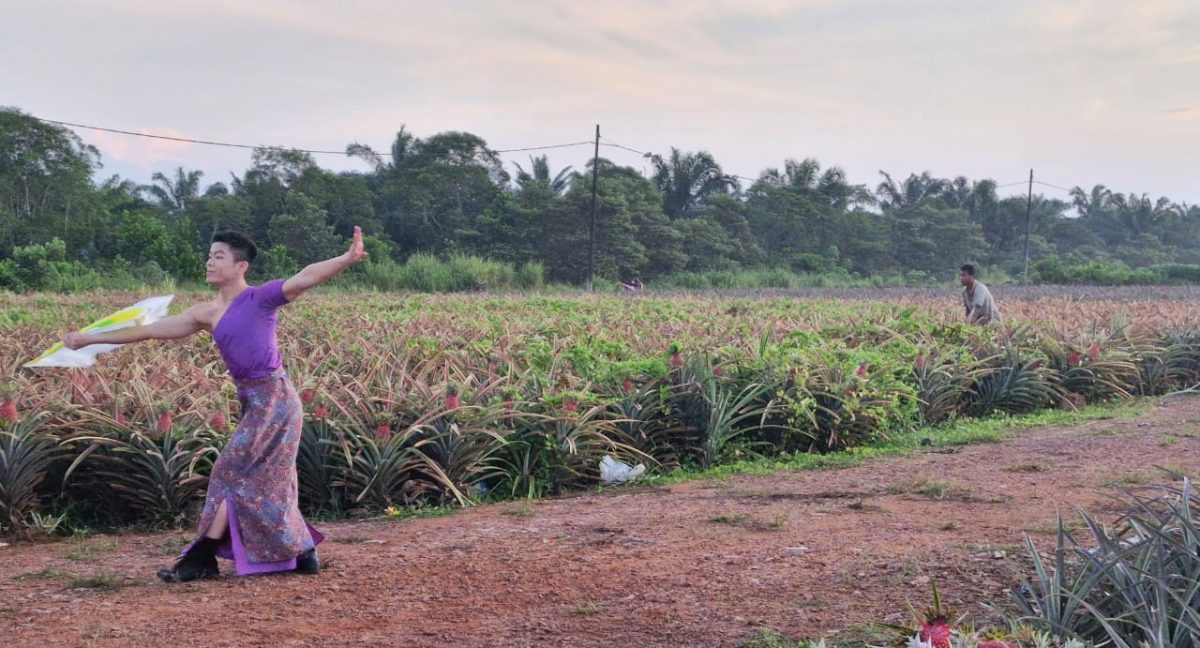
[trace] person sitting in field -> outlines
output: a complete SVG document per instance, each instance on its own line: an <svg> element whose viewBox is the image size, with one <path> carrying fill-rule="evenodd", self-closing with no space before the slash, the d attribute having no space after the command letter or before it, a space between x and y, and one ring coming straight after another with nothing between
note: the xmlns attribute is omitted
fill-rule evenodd
<svg viewBox="0 0 1200 648"><path fill-rule="evenodd" d="M640 292L645 288L639 276L635 276L628 284L622 282L622 289L628 292Z"/></svg>
<svg viewBox="0 0 1200 648"><path fill-rule="evenodd" d="M1001 317L994 300L987 286L976 279L976 270L972 264L965 264L960 269L960 282L963 287L962 295L967 322L971 324L984 325L1000 322Z"/></svg>

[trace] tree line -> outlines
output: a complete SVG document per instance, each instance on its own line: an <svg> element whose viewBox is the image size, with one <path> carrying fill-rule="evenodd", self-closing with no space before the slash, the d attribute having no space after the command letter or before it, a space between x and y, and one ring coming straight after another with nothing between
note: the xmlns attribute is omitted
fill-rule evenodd
<svg viewBox="0 0 1200 648"><path fill-rule="evenodd" d="M367 171L334 172L321 168L311 155L296 150L254 149L248 170L216 181L184 167L154 175L149 185L101 175L100 152L70 131L11 108L0 110L0 289L37 289L46 277L122 271L144 277L157 273L184 281L200 280L209 237L216 229L233 228L250 234L262 247L261 276L279 275L342 250L354 224L366 231L373 273L386 273L416 254L483 258L517 267L534 263L549 281L580 285L586 278L592 167L552 169L544 156L508 167L478 134L451 131L420 138L401 127L386 155L355 142L345 152L367 163ZM711 154L674 149L649 159L650 175L603 158L598 159L596 276L613 280L640 276L649 282L683 274L771 268L849 278L899 277L915 283L949 279L959 263L973 262L994 276L1019 277L1025 257L1026 197L1000 197L993 179L939 178L927 172L898 179L883 171L876 187L851 183L841 169L810 159L788 159L748 182L725 172ZM1060 198L1034 194L1029 215L1029 244L1034 279L1052 282L1191 281L1200 276L1200 208L1144 194L1116 192L1098 184Z"/></svg>

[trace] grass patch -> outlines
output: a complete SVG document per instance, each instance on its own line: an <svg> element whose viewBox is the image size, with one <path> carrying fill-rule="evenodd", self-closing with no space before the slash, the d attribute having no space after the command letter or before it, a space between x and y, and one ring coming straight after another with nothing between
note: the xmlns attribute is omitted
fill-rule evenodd
<svg viewBox="0 0 1200 648"><path fill-rule="evenodd" d="M1057 533L1059 526L1059 519L1053 519L1026 527L1025 531L1032 534L1039 534L1052 535ZM1061 522L1064 529L1069 533L1085 529L1087 525L1079 516L1072 516L1067 518L1063 518Z"/></svg>
<svg viewBox="0 0 1200 648"><path fill-rule="evenodd" d="M532 517L535 513L533 507L527 504L525 504L520 506L508 508L502 511L502 514L522 518Z"/></svg>
<svg viewBox="0 0 1200 648"><path fill-rule="evenodd" d="M1103 477L1100 481L1100 485L1104 487L1109 487L1126 488L1148 484L1152 481L1152 477L1146 473L1140 472L1129 472Z"/></svg>
<svg viewBox="0 0 1200 648"><path fill-rule="evenodd" d="M767 475L790 470L827 470L854 467L872 459L905 455L924 449L1003 441L1016 431L1036 427L1071 425L1091 421L1133 417L1152 407L1156 399L1145 398L1132 401L1123 401L1093 405L1075 411L1051 410L1016 416L1001 415L982 419L967 419L927 428L922 428L892 435L889 439L874 445L856 447L847 451L823 455L798 452L789 456L739 461L702 470L679 468L664 474L650 475L636 483L643 485L666 485L704 479L725 480L735 475Z"/></svg>
<svg viewBox="0 0 1200 648"><path fill-rule="evenodd" d="M899 484L890 485L887 490L890 494L897 495L908 494L937 500L952 499L969 499L971 495L970 491L951 482L937 480L927 477L922 477Z"/></svg>
<svg viewBox="0 0 1200 648"><path fill-rule="evenodd" d="M342 544L364 544L370 541L371 539L364 536L344 536L342 537L330 538L331 542Z"/></svg>
<svg viewBox="0 0 1200 648"><path fill-rule="evenodd" d="M893 631L873 626L854 625L847 626L829 638L829 648L859 648L870 645L885 645L896 638ZM812 648L816 648L816 644L812 644Z"/></svg>
<svg viewBox="0 0 1200 648"><path fill-rule="evenodd" d="M998 554L1003 554L1003 557L1023 554L1024 548L1018 545L991 545L969 544L964 546L968 552L976 554L989 554L992 558L996 558Z"/></svg>
<svg viewBox="0 0 1200 648"><path fill-rule="evenodd" d="M435 518L447 516L463 510L461 507L449 506L425 507L421 508L401 507L392 506L384 511L384 515L387 519L396 520Z"/></svg>
<svg viewBox="0 0 1200 648"><path fill-rule="evenodd" d="M1181 482L1193 476L1191 471L1176 464L1167 464L1160 466L1154 466L1168 476L1172 481Z"/></svg>
<svg viewBox="0 0 1200 648"><path fill-rule="evenodd" d="M17 575L13 577L13 580L50 579L68 578L72 575L50 568L45 568L37 572L31 572Z"/></svg>
<svg viewBox="0 0 1200 648"><path fill-rule="evenodd" d="M86 535L77 533L73 538L73 546L67 553L65 557L70 560L77 561L92 561L100 554L116 550L118 546L117 538L105 537L99 538L94 541L89 541Z"/></svg>
<svg viewBox="0 0 1200 648"><path fill-rule="evenodd" d="M68 580L68 587L76 589L94 589L104 591L114 591L124 586L124 580L115 575L101 573L87 576L79 576L73 577Z"/></svg>
<svg viewBox="0 0 1200 648"><path fill-rule="evenodd" d="M160 544L160 548L162 555L171 556L179 556L185 547L192 542L193 538L190 536L172 537Z"/></svg>
<svg viewBox="0 0 1200 648"><path fill-rule="evenodd" d="M743 644L744 648L817 648L824 645L823 643L816 643L805 640L796 640L790 639L770 629L764 629L759 631L757 636Z"/></svg>
<svg viewBox="0 0 1200 648"><path fill-rule="evenodd" d="M788 516L784 514L777 514L768 520L753 518L743 514L722 514L709 518L710 522L738 527L752 530L765 531L775 531L783 529L787 524L789 520Z"/></svg>
<svg viewBox="0 0 1200 648"><path fill-rule="evenodd" d="M1027 463L1022 463L1009 466L1003 469L1005 472L1020 473L1040 473L1047 472L1051 469L1046 463L1029 462Z"/></svg>
<svg viewBox="0 0 1200 648"><path fill-rule="evenodd" d="M571 610L573 614L585 616L592 616L601 613L604 609L604 605L596 602L592 602L588 601L577 605Z"/></svg>

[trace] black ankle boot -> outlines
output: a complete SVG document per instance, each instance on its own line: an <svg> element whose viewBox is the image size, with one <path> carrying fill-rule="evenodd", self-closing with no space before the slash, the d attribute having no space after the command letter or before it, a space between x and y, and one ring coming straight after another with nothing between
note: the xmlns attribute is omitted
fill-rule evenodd
<svg viewBox="0 0 1200 648"><path fill-rule="evenodd" d="M195 580L211 579L219 576L219 570L215 554L216 547L220 541L204 538L196 544L170 568L165 567L158 570L157 576L165 582L187 582Z"/></svg>
<svg viewBox="0 0 1200 648"><path fill-rule="evenodd" d="M319 573L321 566L318 554L315 547L297 557L295 572L299 574L311 575Z"/></svg>

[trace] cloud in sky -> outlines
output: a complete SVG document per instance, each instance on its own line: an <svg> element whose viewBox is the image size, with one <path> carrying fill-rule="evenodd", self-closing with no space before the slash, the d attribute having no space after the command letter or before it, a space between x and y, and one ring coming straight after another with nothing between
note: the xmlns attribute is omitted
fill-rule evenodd
<svg viewBox="0 0 1200 648"><path fill-rule="evenodd" d="M155 168L166 163L187 165L189 158L197 148L196 144L171 140L134 137L101 131L87 131L96 146L106 155L117 161L131 163L140 167ZM143 134L188 139L196 139L169 127L142 130Z"/></svg>
<svg viewBox="0 0 1200 648"><path fill-rule="evenodd" d="M157 133L182 133L207 139L339 150L353 140L385 149L402 123L420 136L444 130L475 131L499 149L586 139L598 122L607 137L640 150L706 149L735 174L752 175L789 157L812 157L845 167L853 181L875 184L878 170L993 177L1005 183L1033 168L1050 182L1066 185L1096 183L1200 202L1192 153L1200 143L1200 122L1162 108L1200 104L1200 7L1190 0L1015 0L1011 2L816 0L511 1L345 0L174 1L116 0L106 3L51 0L9 6L0 34L0 56L13 63L0 72L1 102L47 117ZM247 152L203 147L181 148L80 132L103 150L109 169L140 179L177 165L206 170L213 182L246 167ZM587 149L551 152L552 163L583 166ZM362 168L334 156L320 161L334 168ZM638 157L608 150L616 161L640 166Z"/></svg>

